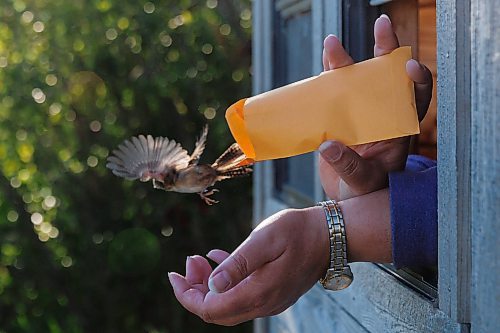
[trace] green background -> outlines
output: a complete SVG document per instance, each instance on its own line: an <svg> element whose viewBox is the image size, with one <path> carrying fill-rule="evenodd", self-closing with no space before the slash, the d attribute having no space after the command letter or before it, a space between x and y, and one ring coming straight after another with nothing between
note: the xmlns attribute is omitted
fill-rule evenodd
<svg viewBox="0 0 500 333"><path fill-rule="evenodd" d="M152 189L151 184L126 181L111 174L105 167L106 156L124 139L140 133L165 136L180 142L190 152L204 124L210 125L207 147L200 163L210 163L233 142L224 118L226 106L250 94L251 11L249 1L236 1L28 0L0 0L0 332L251 332L251 323L232 328L208 325L182 308L174 298L166 276L169 271L184 272L186 255L205 254L212 248L234 249L250 231L251 209L251 177L227 181L216 186L222 191L214 195L221 203L209 207L195 194L168 193Z"/></svg>

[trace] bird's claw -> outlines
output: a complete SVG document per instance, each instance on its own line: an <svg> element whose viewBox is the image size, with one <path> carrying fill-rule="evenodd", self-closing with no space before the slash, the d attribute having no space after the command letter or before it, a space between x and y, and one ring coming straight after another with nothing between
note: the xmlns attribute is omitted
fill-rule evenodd
<svg viewBox="0 0 500 333"><path fill-rule="evenodd" d="M206 190L204 191L199 193L200 197L204 200L207 205L212 205L218 203L220 202L214 199L208 197L213 194L220 191L217 189L212 189L210 190Z"/></svg>
<svg viewBox="0 0 500 333"><path fill-rule="evenodd" d="M152 181L153 184L153 188L158 189L166 190L165 189L165 187L163 183L161 182L159 182L154 179Z"/></svg>

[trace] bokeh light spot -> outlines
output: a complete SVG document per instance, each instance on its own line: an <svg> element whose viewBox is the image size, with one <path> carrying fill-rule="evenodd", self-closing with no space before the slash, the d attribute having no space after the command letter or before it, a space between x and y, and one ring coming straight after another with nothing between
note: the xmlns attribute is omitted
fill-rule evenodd
<svg viewBox="0 0 500 333"><path fill-rule="evenodd" d="M186 72L186 76L189 78L195 78L197 76L198 72L196 68L193 67L189 68Z"/></svg>
<svg viewBox="0 0 500 333"><path fill-rule="evenodd" d="M110 2L106 0L100 0L96 5L96 7L99 11L104 12L108 11L112 6L111 2Z"/></svg>
<svg viewBox="0 0 500 333"><path fill-rule="evenodd" d="M231 28L229 24L223 24L219 29L219 30L221 34L226 36L230 34L231 32Z"/></svg>
<svg viewBox="0 0 500 333"><path fill-rule="evenodd" d="M66 268L71 267L73 264L73 259L71 258L72 257L66 256L61 259L61 265Z"/></svg>
<svg viewBox="0 0 500 333"><path fill-rule="evenodd" d="M161 230L161 234L166 237L168 237L172 235L173 233L173 227L169 225L164 227Z"/></svg>
<svg viewBox="0 0 500 333"><path fill-rule="evenodd" d="M49 110L49 114L52 116L54 116L60 113L62 108L61 104L59 103L54 103L50 105Z"/></svg>
<svg viewBox="0 0 500 333"><path fill-rule="evenodd" d="M26 11L21 15L21 19L23 23L30 23L32 22L34 18L34 14L30 11Z"/></svg>
<svg viewBox="0 0 500 333"><path fill-rule="evenodd" d="M233 71L232 76L233 81L238 82L240 82L244 77L243 71L241 70L235 70L237 71Z"/></svg>
<svg viewBox="0 0 500 333"><path fill-rule="evenodd" d="M52 225L48 222L42 222L40 225L40 231L46 234L48 234L51 230L52 229Z"/></svg>
<svg viewBox="0 0 500 333"><path fill-rule="evenodd" d="M103 242L104 238L105 237L101 234L99 233L92 235L92 241L96 244L101 244Z"/></svg>
<svg viewBox="0 0 500 333"><path fill-rule="evenodd" d="M48 234L41 233L39 234L38 235L39 240L43 242L47 242L50 238Z"/></svg>
<svg viewBox="0 0 500 333"><path fill-rule="evenodd" d="M35 101L35 102L40 104L44 102L45 102L46 96L43 91L39 88L34 88L32 91L32 96Z"/></svg>
<svg viewBox="0 0 500 333"><path fill-rule="evenodd" d="M173 41L170 35L164 31L159 34L160 43L165 47L170 47Z"/></svg>
<svg viewBox="0 0 500 333"><path fill-rule="evenodd" d="M53 196L50 195L46 197L45 198L43 202L43 203L46 207L50 209L54 207L56 207L55 206L57 202L56 198Z"/></svg>
<svg viewBox="0 0 500 333"><path fill-rule="evenodd" d="M121 17L118 21L117 24L118 28L122 30L124 30L128 28L130 24L129 19L125 17Z"/></svg>
<svg viewBox="0 0 500 333"><path fill-rule="evenodd" d="M58 237L59 235L59 231L56 227L52 227L50 231L48 232L48 236L53 239Z"/></svg>
<svg viewBox="0 0 500 333"><path fill-rule="evenodd" d="M144 5L144 12L148 14L150 14L154 12L155 11L155 7L154 3L150 2L146 2Z"/></svg>
<svg viewBox="0 0 500 333"><path fill-rule="evenodd" d="M83 51L85 47L85 43L83 41L78 39L79 40L75 40L73 44L73 49L78 52L79 52Z"/></svg>
<svg viewBox="0 0 500 333"><path fill-rule="evenodd" d="M27 131L23 129L20 129L16 131L16 139L19 141L24 141L26 140L28 135Z"/></svg>
<svg viewBox="0 0 500 333"><path fill-rule="evenodd" d="M206 2L206 6L211 9L213 9L217 7L218 3L218 1L216 0L207 0Z"/></svg>
<svg viewBox="0 0 500 333"><path fill-rule="evenodd" d="M70 110L66 113L65 118L66 120L71 122L75 120L76 118L76 112L72 110Z"/></svg>
<svg viewBox="0 0 500 333"><path fill-rule="evenodd" d="M30 171L27 169L21 169L18 173L18 178L20 181L25 183L30 179L31 175Z"/></svg>
<svg viewBox="0 0 500 333"><path fill-rule="evenodd" d="M38 33L43 32L45 28L45 27L44 23L40 21L37 21L33 23L33 30Z"/></svg>
<svg viewBox="0 0 500 333"><path fill-rule="evenodd" d="M25 10L26 9L26 5L24 1L20 0L16 0L13 2L13 6L14 8L17 12L21 12Z"/></svg>
<svg viewBox="0 0 500 333"><path fill-rule="evenodd" d="M105 34L106 38L111 41L116 39L118 36L118 34L116 30L117 29L111 28L107 30Z"/></svg>
<svg viewBox="0 0 500 333"><path fill-rule="evenodd" d="M211 44L207 43L203 45L201 50L202 50L203 53L209 55L207 54L211 54L213 51L213 46Z"/></svg>
<svg viewBox="0 0 500 333"><path fill-rule="evenodd" d="M40 213L36 212L32 214L30 220L31 218L31 222L35 225L40 225L43 221L43 217Z"/></svg>
<svg viewBox="0 0 500 333"><path fill-rule="evenodd" d="M243 20L250 20L251 18L251 10L249 9L244 9L240 14L240 18Z"/></svg>
<svg viewBox="0 0 500 333"><path fill-rule="evenodd" d="M17 177L13 177L12 179L11 177L10 184L12 188L18 188L20 187L22 183L21 182Z"/></svg>
<svg viewBox="0 0 500 333"><path fill-rule="evenodd" d="M47 85L52 86L56 85L58 80L56 75L52 74L47 74L45 78L45 81Z"/></svg>
<svg viewBox="0 0 500 333"><path fill-rule="evenodd" d="M16 222L18 219L19 218L19 214L15 211L14 210L10 210L7 214L7 220L10 222Z"/></svg>
<svg viewBox="0 0 500 333"><path fill-rule="evenodd" d="M204 117L209 120L215 118L216 114L216 110L214 108L210 107L209 107L204 110Z"/></svg>
<svg viewBox="0 0 500 333"><path fill-rule="evenodd" d="M90 130L95 133L100 131L102 127L101 123L97 120L93 120L89 125Z"/></svg>
<svg viewBox="0 0 500 333"><path fill-rule="evenodd" d="M96 167L98 164L98 160L96 156L95 156L92 155L87 158L87 165L90 167Z"/></svg>
<svg viewBox="0 0 500 333"><path fill-rule="evenodd" d="M172 62L176 62L179 59L180 55L178 50L170 50L167 55L168 60Z"/></svg>

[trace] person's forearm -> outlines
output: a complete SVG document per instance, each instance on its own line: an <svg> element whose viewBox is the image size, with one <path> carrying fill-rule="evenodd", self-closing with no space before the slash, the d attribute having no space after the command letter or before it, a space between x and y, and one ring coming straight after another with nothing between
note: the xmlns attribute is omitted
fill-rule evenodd
<svg viewBox="0 0 500 333"><path fill-rule="evenodd" d="M387 189L383 189L378 191L338 202L343 214L346 231L348 250L348 262L372 262L387 263L392 262L391 229L389 199L389 194ZM318 206L304 209L306 217L312 223L320 223L324 225L326 242L327 245L328 233L326 223L325 215L322 207ZM328 244L324 249L328 252Z"/></svg>

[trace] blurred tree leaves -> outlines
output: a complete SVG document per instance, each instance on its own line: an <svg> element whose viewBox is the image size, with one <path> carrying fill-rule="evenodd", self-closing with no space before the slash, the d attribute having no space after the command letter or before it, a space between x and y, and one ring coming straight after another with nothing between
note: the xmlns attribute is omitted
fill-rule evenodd
<svg viewBox="0 0 500 333"><path fill-rule="evenodd" d="M212 248L232 249L250 232L251 178L222 183L217 197L221 204L208 208L197 196L155 191L147 184L128 182L113 176L105 167L105 160L112 148L129 136L144 133L171 137L191 150L204 122L210 125L207 148L201 162L210 163L233 141L223 117L227 105L250 94L250 40L251 16L249 0L216 1L46 0L0 0L0 332L242 332L251 330L248 324L233 329L206 325L180 307L174 299L166 277L168 271L183 271L186 255L204 254Z"/></svg>

